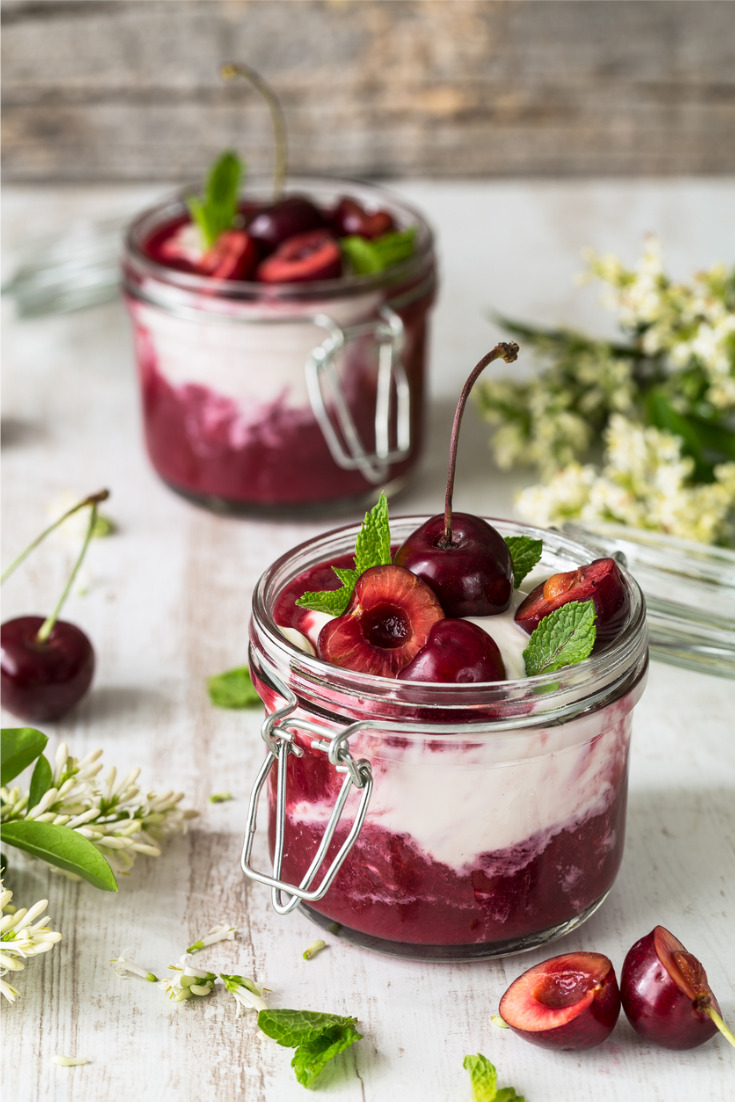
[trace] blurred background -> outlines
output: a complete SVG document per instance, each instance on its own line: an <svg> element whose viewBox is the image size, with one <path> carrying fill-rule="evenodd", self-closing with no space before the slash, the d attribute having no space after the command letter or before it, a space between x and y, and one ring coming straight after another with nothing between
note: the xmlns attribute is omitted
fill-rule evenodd
<svg viewBox="0 0 735 1102"><path fill-rule="evenodd" d="M724 174L735 171L735 6L727 1L691 0L568 2L564 0L263 0L4 0L2 7L2 162L5 181L139 181L194 176L227 145L244 152L252 171L268 170L272 152L270 119L258 96L242 82L223 85L218 70L223 60L242 60L257 68L279 93L288 122L292 170L383 178L422 176L435 178L560 177Z"/></svg>

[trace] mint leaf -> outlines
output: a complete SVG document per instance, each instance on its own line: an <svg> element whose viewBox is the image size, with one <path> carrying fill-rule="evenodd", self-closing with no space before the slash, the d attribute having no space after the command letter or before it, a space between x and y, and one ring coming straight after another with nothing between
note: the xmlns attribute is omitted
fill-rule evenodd
<svg viewBox="0 0 735 1102"><path fill-rule="evenodd" d="M353 273L359 275L368 275L377 274L412 255L415 247L415 226L406 230L387 233L371 240L353 234L342 239L340 243L342 251Z"/></svg>
<svg viewBox="0 0 735 1102"><path fill-rule="evenodd" d="M497 1073L493 1064L484 1055L478 1054L465 1056L462 1067L470 1073L474 1102L524 1102L523 1097L518 1095L513 1087L497 1089Z"/></svg>
<svg viewBox="0 0 735 1102"><path fill-rule="evenodd" d="M2 728L0 740L0 784L4 787L34 761L44 750L48 740L47 736L36 729L28 727L21 728Z"/></svg>
<svg viewBox="0 0 735 1102"><path fill-rule="evenodd" d="M57 824L32 820L10 822L3 824L2 835L4 843L13 846L43 860L49 864L81 877L102 890L117 891L117 884L110 865L91 841L70 827Z"/></svg>
<svg viewBox="0 0 735 1102"><path fill-rule="evenodd" d="M543 546L542 540L524 536L511 536L504 538L511 557L514 575L514 588L518 588L521 582L539 561L541 557Z"/></svg>
<svg viewBox="0 0 735 1102"><path fill-rule="evenodd" d="M363 524L356 538L355 569L358 577L366 570L374 566L391 564L390 535L387 500L385 494L381 492L378 502L365 516Z"/></svg>
<svg viewBox="0 0 735 1102"><path fill-rule="evenodd" d="M355 1028L357 1018L326 1013L285 1009L264 1009L258 1013L258 1026L267 1035L283 1046L297 1049L291 1063L298 1081L305 1087L310 1087L328 1062L363 1036Z"/></svg>
<svg viewBox="0 0 735 1102"><path fill-rule="evenodd" d="M551 672L579 662L588 657L592 650L596 637L594 601L588 600L583 602L577 601L568 602L542 619L532 634L523 654L527 676Z"/></svg>
<svg viewBox="0 0 735 1102"><path fill-rule="evenodd" d="M242 666L207 678L207 687L210 700L214 706L222 708L239 709L254 707L261 704L261 699L252 683L248 667Z"/></svg>
<svg viewBox="0 0 735 1102"><path fill-rule="evenodd" d="M355 562L355 569L331 567L342 583L341 587L333 590L315 591L306 591L295 603L299 607L336 616L344 613L357 581L364 571L374 566L391 564L389 517L387 499L382 491L378 501L366 515L356 539Z"/></svg>
<svg viewBox="0 0 735 1102"><path fill-rule="evenodd" d="M190 196L187 202L193 221L198 225L206 248L211 248L219 236L232 226L237 210L240 185L243 172L243 164L234 152L228 151L220 156L210 169L204 197Z"/></svg>

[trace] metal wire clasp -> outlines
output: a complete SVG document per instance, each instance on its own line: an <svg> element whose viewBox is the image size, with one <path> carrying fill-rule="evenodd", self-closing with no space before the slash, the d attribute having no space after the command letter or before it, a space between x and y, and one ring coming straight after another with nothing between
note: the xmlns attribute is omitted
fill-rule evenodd
<svg viewBox="0 0 735 1102"><path fill-rule="evenodd" d="M363 323L343 328L327 314L315 315L313 323L327 330L327 337L312 352L305 365L306 385L312 409L335 463L343 469L358 469L367 481L374 484L384 481L390 465L408 458L411 445L410 389L402 358L404 339L404 325L399 315L387 305L380 310L380 317ZM372 337L378 344L378 369L375 414L375 451L369 451L360 437L348 404L337 366L338 356L348 342L366 336ZM395 386L395 447L390 447L392 392Z"/></svg>
<svg viewBox="0 0 735 1102"><path fill-rule="evenodd" d="M324 738L324 728L309 720L292 717L297 705L296 696L271 673L261 668L260 672L286 702L285 706L266 717L260 732L268 747L268 752L255 780L249 804L247 829L242 850L241 867L246 876L272 888L272 906L280 914L288 914L302 901L311 902L323 898L359 834L366 816L373 785L372 771L368 760L355 760L349 750L349 737L365 725L359 722L345 728L332 738ZM321 840L307 871L298 885L281 880L281 869L284 851L288 756L292 753L301 756L304 750L293 741L296 733L312 735L311 748L326 754L337 772L344 774L344 779ZM251 854L257 822L257 811L260 795L267 778L275 764L277 768L274 850L271 875L259 872L251 866ZM361 798L350 830L317 887L311 887L324 860L339 823L348 797L353 786L361 791Z"/></svg>

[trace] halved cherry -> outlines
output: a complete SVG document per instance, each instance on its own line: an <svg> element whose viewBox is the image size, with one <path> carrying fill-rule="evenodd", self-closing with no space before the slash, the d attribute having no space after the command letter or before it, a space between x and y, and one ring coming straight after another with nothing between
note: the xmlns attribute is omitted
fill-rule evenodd
<svg viewBox="0 0 735 1102"><path fill-rule="evenodd" d="M529 969L513 982L502 997L499 1008L500 1016L513 1031L530 1042L546 1048L580 1050L592 1048L606 1039L613 1030L620 1012L620 996L616 977L611 961L602 954L590 952L574 952L551 958Z"/></svg>
<svg viewBox="0 0 735 1102"><path fill-rule="evenodd" d="M318 655L332 664L365 673L393 678L410 662L426 643L432 625L443 618L444 614L434 592L411 572L395 565L384 565L368 569L359 578L344 614L332 620L323 627L318 638Z"/></svg>
<svg viewBox="0 0 735 1102"><path fill-rule="evenodd" d="M611 640L624 624L630 610L630 601L626 585L617 563L611 558L600 558L575 570L556 574L537 586L524 600L516 611L515 620L530 635L545 616L570 601L584 601L592 599L595 605L597 634L596 647Z"/></svg>
<svg viewBox="0 0 735 1102"><path fill-rule="evenodd" d="M378 237L395 229L395 222L390 213L382 209L368 211L354 199L350 197L341 197L332 215L331 221L339 236L358 235L367 239L372 239Z"/></svg>
<svg viewBox="0 0 735 1102"><path fill-rule="evenodd" d="M242 230L229 230L222 233L213 245L201 259L199 268L202 273L214 279L246 280L252 276L259 259L258 247L252 237Z"/></svg>
<svg viewBox="0 0 735 1102"><path fill-rule="evenodd" d="M256 272L257 280L268 283L303 282L338 278L342 271L341 251L338 243L328 230L321 229L291 237L259 265Z"/></svg>

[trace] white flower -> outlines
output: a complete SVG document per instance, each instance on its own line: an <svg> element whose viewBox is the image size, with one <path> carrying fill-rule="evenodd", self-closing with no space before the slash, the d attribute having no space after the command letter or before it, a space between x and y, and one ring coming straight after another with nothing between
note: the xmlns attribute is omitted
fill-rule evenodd
<svg viewBox="0 0 735 1102"><path fill-rule="evenodd" d="M237 933L237 929L233 926L229 926L224 923L214 927L205 935L201 938L197 940L187 949L187 953L195 953L211 945L224 940L233 940Z"/></svg>
<svg viewBox="0 0 735 1102"><path fill-rule="evenodd" d="M195 969L188 962L188 954L185 954L180 958L181 962L179 966L169 965L169 971L174 974L161 982L170 999L177 1002L184 1001L193 996L205 996L211 994L217 978L216 973Z"/></svg>
<svg viewBox="0 0 735 1102"><path fill-rule="evenodd" d="M143 968L126 958L123 951L119 957L110 962L115 966L114 970L117 975L123 977L130 975L135 975L150 982L159 982L158 978L154 973Z"/></svg>
<svg viewBox="0 0 735 1102"><path fill-rule="evenodd" d="M41 917L48 904L48 900L41 900L28 909L22 908L16 910L11 903L13 892L6 889L0 879L0 900L2 916L0 920L0 993L11 1002L18 996L19 992L2 979L9 971L23 971L26 959L49 951L62 937L61 933L50 929L48 916Z"/></svg>
<svg viewBox="0 0 735 1102"><path fill-rule="evenodd" d="M238 1016L242 1007L258 1011L269 1008L262 996L264 992L257 988L253 981L246 977L235 975L220 974L220 978L228 991L232 994L238 1004Z"/></svg>

